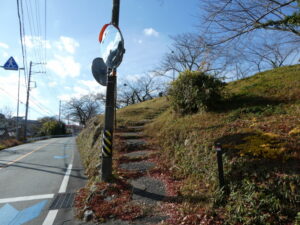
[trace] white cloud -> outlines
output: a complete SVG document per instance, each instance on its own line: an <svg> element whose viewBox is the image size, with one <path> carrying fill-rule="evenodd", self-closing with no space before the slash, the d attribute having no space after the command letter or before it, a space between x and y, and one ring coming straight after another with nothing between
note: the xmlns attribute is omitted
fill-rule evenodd
<svg viewBox="0 0 300 225"><path fill-rule="evenodd" d="M80 80L79 79L78 84L81 84L85 87L83 88L89 91L89 92L98 93L105 93L106 89L105 87L99 84L94 80Z"/></svg>
<svg viewBox="0 0 300 225"><path fill-rule="evenodd" d="M48 85L49 87L53 87L57 86L57 82L53 81L54 82L49 82Z"/></svg>
<svg viewBox="0 0 300 225"><path fill-rule="evenodd" d="M48 40L44 40L42 37L38 36L28 36L26 35L23 39L24 44L30 49L37 47L43 47L41 48L47 47L45 48L50 49L51 47L51 45L49 41Z"/></svg>
<svg viewBox="0 0 300 225"><path fill-rule="evenodd" d="M60 41L55 42L55 46L60 50L63 51L67 51L69 53L74 54L76 50L77 47L79 47L79 43L74 39L69 37L61 36L59 40Z"/></svg>
<svg viewBox="0 0 300 225"><path fill-rule="evenodd" d="M93 93L95 94L98 93L105 93L106 89L106 87L102 86L95 81L93 80L79 80L78 82L77 80L76 86L73 87L71 91L69 86L64 88L67 89L72 92L71 93L58 96L59 99L64 101L68 101L72 98L80 98L81 96Z"/></svg>
<svg viewBox="0 0 300 225"><path fill-rule="evenodd" d="M58 96L58 99L64 101L68 101L73 97L75 97L71 94L65 94Z"/></svg>
<svg viewBox="0 0 300 225"><path fill-rule="evenodd" d="M0 48L3 48L8 49L9 47L7 44L0 42Z"/></svg>
<svg viewBox="0 0 300 225"><path fill-rule="evenodd" d="M4 72L0 72L0 81L1 85L0 94L0 109L6 106L7 106L13 110L13 115L16 116L16 111L18 95L18 73L14 71L5 71L5 74ZM26 101L26 89L23 82L25 80L21 79L20 82L20 108L19 115L24 116L24 109L23 111ZM35 88L33 88L31 92L31 99L42 99L41 94L39 90ZM36 105L31 102L30 105L30 109L33 109L32 108L36 111L41 111ZM47 105L46 101L48 100L43 100L43 104ZM30 111L30 115L34 111Z"/></svg>
<svg viewBox="0 0 300 225"><path fill-rule="evenodd" d="M126 84L126 80L129 82L134 82L138 80L139 78L143 76L143 74L130 74L132 75L127 75L125 78L124 84L125 82Z"/></svg>
<svg viewBox="0 0 300 225"><path fill-rule="evenodd" d="M6 58L10 55L8 53L4 51L2 54L4 58Z"/></svg>
<svg viewBox="0 0 300 225"><path fill-rule="evenodd" d="M147 36L151 36L158 37L159 36L159 32L158 32L153 28L145 28L143 32L145 33L143 34Z"/></svg>
<svg viewBox="0 0 300 225"><path fill-rule="evenodd" d="M73 56L66 56L66 57L58 55L54 55L54 59L49 60L47 64L47 68L48 68L63 78L70 77L77 77L80 75L80 71L81 67L80 63L79 63L75 61Z"/></svg>

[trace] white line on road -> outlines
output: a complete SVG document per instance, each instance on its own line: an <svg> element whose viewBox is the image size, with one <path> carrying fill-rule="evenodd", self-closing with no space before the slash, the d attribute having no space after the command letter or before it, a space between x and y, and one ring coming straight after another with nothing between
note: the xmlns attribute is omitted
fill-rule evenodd
<svg viewBox="0 0 300 225"><path fill-rule="evenodd" d="M43 194L45 195L40 195L26 196L20 197L8 198L0 199L0 204L7 203L17 202L24 201L36 200L45 199L50 199L54 197L54 194Z"/></svg>
<svg viewBox="0 0 300 225"><path fill-rule="evenodd" d="M53 224L55 219L58 212L58 210L50 210L47 215L47 216L42 225L51 225Z"/></svg>
<svg viewBox="0 0 300 225"><path fill-rule="evenodd" d="M72 164L69 164L69 165L66 172L62 182L58 193L62 193L66 192L67 187L69 179L72 169Z"/></svg>
<svg viewBox="0 0 300 225"><path fill-rule="evenodd" d="M69 165L66 172L62 182L58 193L62 193L66 192L67 187L70 176L72 169L72 164L69 164ZM51 225L53 224L58 212L58 210L49 210L49 211L46 218L43 223L43 225Z"/></svg>

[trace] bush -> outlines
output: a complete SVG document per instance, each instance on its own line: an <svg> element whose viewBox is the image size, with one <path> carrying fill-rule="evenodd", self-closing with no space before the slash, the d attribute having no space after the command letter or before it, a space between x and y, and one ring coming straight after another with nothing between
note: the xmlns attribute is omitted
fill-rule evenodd
<svg viewBox="0 0 300 225"><path fill-rule="evenodd" d="M57 121L53 120L54 121L50 121L43 123L42 127L40 131L40 133L42 136L46 135L61 135L66 134L66 127L64 123L62 122Z"/></svg>
<svg viewBox="0 0 300 225"><path fill-rule="evenodd" d="M181 73L176 81L172 82L171 86L169 90L170 99L174 110L182 115L195 113L199 111L209 110L214 108L221 99L221 93L224 83L218 79L214 77L198 71L186 71Z"/></svg>

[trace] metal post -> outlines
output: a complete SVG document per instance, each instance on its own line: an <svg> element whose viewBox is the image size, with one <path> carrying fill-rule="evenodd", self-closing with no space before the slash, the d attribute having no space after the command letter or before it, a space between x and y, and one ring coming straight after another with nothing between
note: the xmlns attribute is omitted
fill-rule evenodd
<svg viewBox="0 0 300 225"><path fill-rule="evenodd" d="M219 178L219 182L220 188L223 188L225 185L224 174L223 169L222 152L221 144L220 143L216 143L215 147L217 154L218 171Z"/></svg>
<svg viewBox="0 0 300 225"><path fill-rule="evenodd" d="M29 103L30 87L31 78L32 68L32 60L30 63L29 73L28 82L27 91L26 106L25 118L24 131L24 140L26 140L27 136L27 125L28 113Z"/></svg>
<svg viewBox="0 0 300 225"><path fill-rule="evenodd" d="M104 127L102 145L102 154L101 175L101 179L106 182L110 181L112 176L112 153L113 137L115 114L116 92L116 69L110 70L109 68L108 73L107 86L106 97L105 120ZM119 23L119 16L120 0L113 0L112 19L112 24L118 27Z"/></svg>

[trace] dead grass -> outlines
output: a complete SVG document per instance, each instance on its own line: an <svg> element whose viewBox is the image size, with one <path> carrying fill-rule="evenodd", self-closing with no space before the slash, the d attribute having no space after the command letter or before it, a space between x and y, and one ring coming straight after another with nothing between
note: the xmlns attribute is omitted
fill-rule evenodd
<svg viewBox="0 0 300 225"><path fill-rule="evenodd" d="M0 150L4 150L3 149L15 146L22 144L22 142L21 142L16 139L8 139L6 140L1 140L0 143Z"/></svg>

